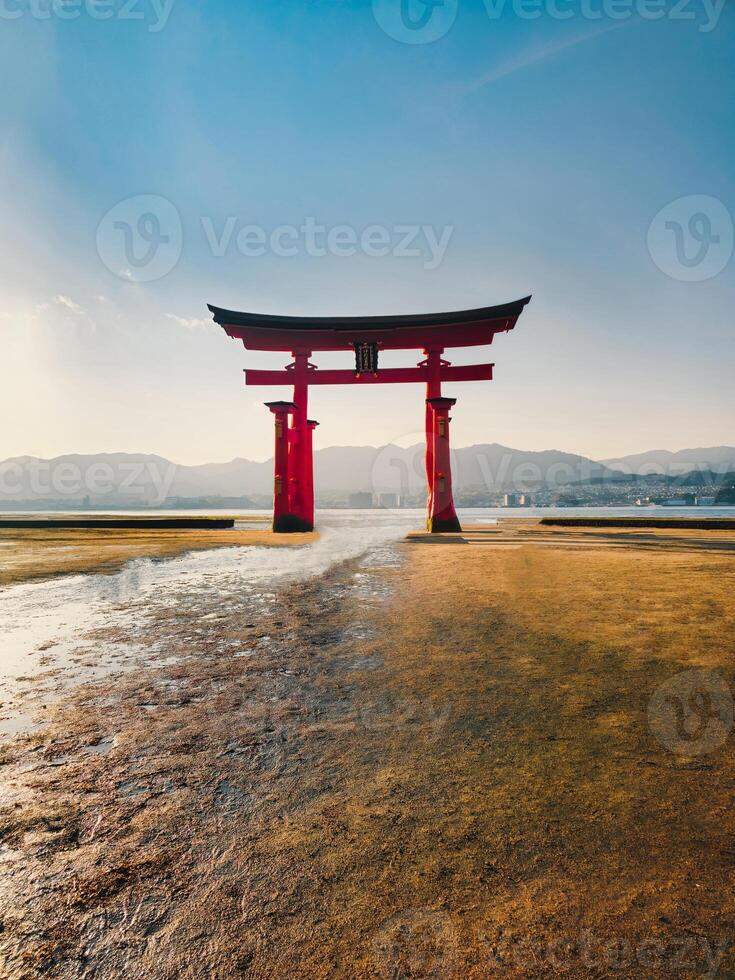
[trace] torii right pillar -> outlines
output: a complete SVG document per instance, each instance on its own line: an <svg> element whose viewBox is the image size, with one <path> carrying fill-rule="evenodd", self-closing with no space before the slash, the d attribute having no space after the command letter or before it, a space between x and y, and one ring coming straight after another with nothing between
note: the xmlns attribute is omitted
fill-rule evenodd
<svg viewBox="0 0 735 980"><path fill-rule="evenodd" d="M449 413L456 402L454 398L435 397L427 399L427 407L431 412L431 433L427 432L427 457L429 476L427 530L432 533L455 532L462 530L454 506L452 488L449 429L450 418Z"/></svg>

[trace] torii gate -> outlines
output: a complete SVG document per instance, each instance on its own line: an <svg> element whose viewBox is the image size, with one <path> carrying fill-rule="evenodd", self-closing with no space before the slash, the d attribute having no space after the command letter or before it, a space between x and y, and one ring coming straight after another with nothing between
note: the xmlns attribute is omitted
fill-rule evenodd
<svg viewBox="0 0 735 980"><path fill-rule="evenodd" d="M293 317L230 311L209 305L213 318L231 338L241 339L245 349L290 352L294 360L282 370L245 370L247 385L293 385L293 400L266 402L275 419L274 532L312 531L314 524L312 433L318 423L308 418L308 390L310 385L409 383L426 383L426 469L428 489L427 527L430 532L448 532L461 530L453 502L450 461L449 412L457 399L442 397L441 382L493 380L493 363L454 367L442 357L446 347L465 347L491 344L496 333L511 331L531 296L511 303L472 310L445 313L370 317ZM309 361L314 351L352 350L355 355L355 370L321 370ZM422 350L426 357L415 367L378 369L379 350Z"/></svg>

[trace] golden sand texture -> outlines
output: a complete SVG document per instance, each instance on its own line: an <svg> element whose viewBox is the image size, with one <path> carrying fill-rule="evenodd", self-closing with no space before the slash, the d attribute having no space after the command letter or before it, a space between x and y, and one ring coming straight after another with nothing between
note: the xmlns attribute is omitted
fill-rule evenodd
<svg viewBox="0 0 735 980"><path fill-rule="evenodd" d="M374 571L345 566L318 580L290 586L269 618L255 623L244 609L221 609L216 639L237 644L238 656L224 657L212 639L198 641L196 658L87 686L57 708L50 727L7 750L2 772L10 792L0 817L9 854L0 905L8 977L42 976L275 978L697 977L734 975L735 763L731 725L716 726L721 693L734 690L735 556L687 541L653 544L575 533L574 538L522 538L513 531L470 529L440 540L420 534L402 546L403 566ZM184 653L187 626L177 614L149 624L151 645L170 635L167 654ZM678 703L685 724L666 725ZM107 752L89 751L107 738Z"/></svg>

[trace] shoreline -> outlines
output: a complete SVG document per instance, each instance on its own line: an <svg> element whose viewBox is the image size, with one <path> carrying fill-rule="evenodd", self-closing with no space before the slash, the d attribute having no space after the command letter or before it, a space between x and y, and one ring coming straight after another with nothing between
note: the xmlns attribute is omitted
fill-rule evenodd
<svg viewBox="0 0 735 980"><path fill-rule="evenodd" d="M46 581L73 574L108 574L119 570L135 558L172 558L196 551L234 547L299 547L318 541L319 531L304 533L275 533L269 529L215 528L153 528L149 519L144 519L137 528L60 526L11 527L0 520L0 588L35 581ZM459 536L469 535L470 540L479 530L545 537L580 534L591 535L594 531L611 540L615 534L660 543L664 537L684 541L691 540L691 531L704 530L713 541L735 544L735 521L662 518L639 520L631 518L548 518L511 516L498 518L496 524L468 523ZM406 528L409 540L430 539L436 543L451 543L458 535L430 535L424 530ZM269 518L239 516L233 520L269 523Z"/></svg>
<svg viewBox="0 0 735 980"><path fill-rule="evenodd" d="M181 556L193 551L233 547L297 547L318 540L318 532L299 534L275 534L271 530L233 529L202 530L198 529L86 529L82 528L24 529L3 528L0 523L0 588L16 584L53 579L64 575L88 573L107 574L118 570L135 558L167 558Z"/></svg>

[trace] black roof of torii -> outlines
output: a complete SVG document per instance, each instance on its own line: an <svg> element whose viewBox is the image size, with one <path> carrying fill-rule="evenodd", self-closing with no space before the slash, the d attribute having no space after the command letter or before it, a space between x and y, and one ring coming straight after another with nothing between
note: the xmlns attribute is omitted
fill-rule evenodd
<svg viewBox="0 0 735 980"><path fill-rule="evenodd" d="M495 334L513 329L520 314L532 297L528 296L511 303L476 309L436 313L335 317L302 317L231 311L209 305L215 320L229 336L241 340L247 349L276 351L301 350L318 351L346 349L358 343L375 343L386 349L417 349L474 346L491 343Z"/></svg>
<svg viewBox="0 0 735 980"><path fill-rule="evenodd" d="M320 329L353 331L355 327L396 328L422 326L442 326L517 317L531 299L530 295L513 302L492 306L467 310L433 313L366 316L295 316L231 311L208 304L208 309L212 312L214 321L219 324L267 329Z"/></svg>

